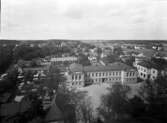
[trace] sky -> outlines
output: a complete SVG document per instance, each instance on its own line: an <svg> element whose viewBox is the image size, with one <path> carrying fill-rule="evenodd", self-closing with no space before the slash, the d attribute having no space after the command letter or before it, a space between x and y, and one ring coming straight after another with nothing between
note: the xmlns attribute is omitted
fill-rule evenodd
<svg viewBox="0 0 167 123"><path fill-rule="evenodd" d="M75 39L88 40L86 39L111 40L131 39L142 40L140 39L150 40L167 39L167 0L1 0L1 29L0 38L13 39Z"/></svg>

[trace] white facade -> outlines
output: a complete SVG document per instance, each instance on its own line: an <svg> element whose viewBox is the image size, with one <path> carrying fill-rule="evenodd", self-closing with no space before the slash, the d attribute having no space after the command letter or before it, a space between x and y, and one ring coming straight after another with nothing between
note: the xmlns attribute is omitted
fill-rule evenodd
<svg viewBox="0 0 167 123"><path fill-rule="evenodd" d="M51 58L51 63L58 64L58 63L69 62L71 63L79 61L78 60L78 58L76 57L57 57L55 58Z"/></svg>
<svg viewBox="0 0 167 123"><path fill-rule="evenodd" d="M103 71L99 72L87 72L87 77L91 78L89 79L92 80L93 83L96 84L105 83L103 82L108 83L118 82L125 83L133 83L137 82L137 72L135 71Z"/></svg>
<svg viewBox="0 0 167 123"><path fill-rule="evenodd" d="M65 75L67 79L66 83L66 87L69 88L77 88L85 86L84 79L84 74L82 72L70 73L67 72Z"/></svg>
<svg viewBox="0 0 167 123"><path fill-rule="evenodd" d="M158 70L154 68L150 68L146 67L143 66L138 64L137 67L138 73L138 77L144 80L149 79L153 80L157 78L158 74Z"/></svg>
<svg viewBox="0 0 167 123"><path fill-rule="evenodd" d="M96 66L92 66L96 68L94 69L95 70L89 69L84 68L84 67L77 71L70 71L66 72L67 83L67 87L71 88L75 87L74 88L82 87L86 85L93 84L109 83L111 84L115 82L119 82L123 84L128 83L136 83L137 81L137 71L134 69L130 69L124 70L123 67L121 71L121 69L111 69L113 68L109 66L111 68L107 69L104 68L107 68L108 66L100 67L104 69L97 69ZM90 67L92 67L91 65ZM87 68L89 68L88 66Z"/></svg>

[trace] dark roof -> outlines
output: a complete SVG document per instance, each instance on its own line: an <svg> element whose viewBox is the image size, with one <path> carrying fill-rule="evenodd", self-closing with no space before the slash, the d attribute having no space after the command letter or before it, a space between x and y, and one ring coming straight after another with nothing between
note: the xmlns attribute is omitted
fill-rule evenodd
<svg viewBox="0 0 167 123"><path fill-rule="evenodd" d="M154 66L151 62L145 61L141 61L143 62L139 62L138 65L148 68L153 68Z"/></svg>
<svg viewBox="0 0 167 123"><path fill-rule="evenodd" d="M54 103L50 108L45 118L46 123L47 122L58 121L62 121L64 119L62 111L58 108L58 106Z"/></svg>
<svg viewBox="0 0 167 123"><path fill-rule="evenodd" d="M154 68L159 70L166 69L167 67L167 65L165 64L161 64L160 62L158 63L151 62L147 61L143 61L137 64L139 64L140 65L147 68Z"/></svg>
<svg viewBox="0 0 167 123"><path fill-rule="evenodd" d="M83 67L79 66L75 67L72 67L72 70L71 68L69 69L73 72L79 72L83 71L88 72L94 72L98 71L96 72L101 71L113 71L128 70L133 70L134 68L125 64L120 62L115 62L117 63L113 63L106 66L101 65L95 66L87 66Z"/></svg>

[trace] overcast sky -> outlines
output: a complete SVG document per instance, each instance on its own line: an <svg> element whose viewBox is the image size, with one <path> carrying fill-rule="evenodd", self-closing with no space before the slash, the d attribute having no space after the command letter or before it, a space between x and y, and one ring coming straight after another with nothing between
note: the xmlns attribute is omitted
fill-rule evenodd
<svg viewBox="0 0 167 123"><path fill-rule="evenodd" d="M53 38L60 39L167 39L167 0L1 0L2 5L1 18L1 38L18 39L49 39Z"/></svg>

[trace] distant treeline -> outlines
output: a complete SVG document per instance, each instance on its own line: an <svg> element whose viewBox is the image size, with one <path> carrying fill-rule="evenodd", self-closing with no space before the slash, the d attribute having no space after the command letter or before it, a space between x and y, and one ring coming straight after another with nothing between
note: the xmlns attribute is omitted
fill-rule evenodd
<svg viewBox="0 0 167 123"><path fill-rule="evenodd" d="M32 42L20 42L13 40L1 40L0 43L0 74L4 73L11 65L17 63L17 62L19 59L26 60L31 60L37 58L45 58L43 57L53 55L57 56L61 56L62 53L72 53L72 51L70 47L69 46L57 47L57 45L56 44L48 43L46 41L46 45L44 45L41 47L37 44L41 44L40 43ZM30 45L33 44L33 46Z"/></svg>

